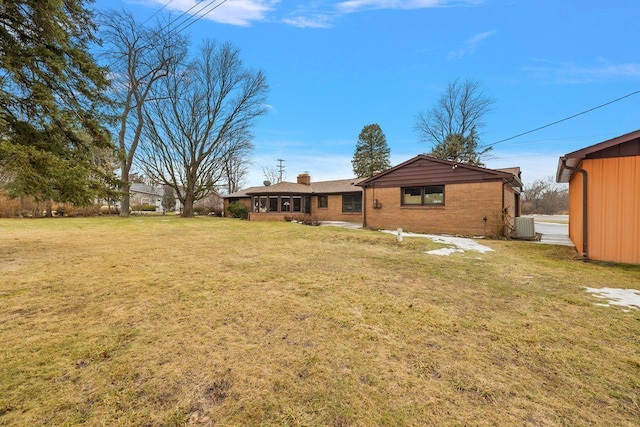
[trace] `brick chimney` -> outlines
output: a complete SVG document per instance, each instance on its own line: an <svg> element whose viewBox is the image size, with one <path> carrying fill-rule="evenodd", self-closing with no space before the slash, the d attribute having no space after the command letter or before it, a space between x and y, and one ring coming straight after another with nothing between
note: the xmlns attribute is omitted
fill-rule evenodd
<svg viewBox="0 0 640 427"><path fill-rule="evenodd" d="M298 175L297 179L297 183L299 184L310 185L311 181L311 178L309 174L307 173L302 173Z"/></svg>

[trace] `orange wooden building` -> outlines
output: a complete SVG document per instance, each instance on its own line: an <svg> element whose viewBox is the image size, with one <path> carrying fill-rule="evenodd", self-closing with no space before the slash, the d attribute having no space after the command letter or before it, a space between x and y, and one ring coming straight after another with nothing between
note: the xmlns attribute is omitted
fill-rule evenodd
<svg viewBox="0 0 640 427"><path fill-rule="evenodd" d="M569 183L569 236L579 252L589 259L627 263L640 264L640 130L632 132L564 155L559 160L556 178L557 182Z"/></svg>

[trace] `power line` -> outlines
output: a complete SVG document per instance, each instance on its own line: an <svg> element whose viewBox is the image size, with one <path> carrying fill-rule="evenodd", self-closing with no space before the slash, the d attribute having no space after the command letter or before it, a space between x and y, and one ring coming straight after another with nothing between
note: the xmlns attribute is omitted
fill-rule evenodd
<svg viewBox="0 0 640 427"><path fill-rule="evenodd" d="M175 0L169 0L169 1L156 11L144 21L139 25L143 25L146 23L150 20L160 12L173 2Z"/></svg>
<svg viewBox="0 0 640 427"><path fill-rule="evenodd" d="M545 128L549 127L585 114L604 107L624 99L640 93L640 90L638 90L613 100L589 109L570 116L553 122L536 128L516 135L505 139L500 140L491 144L484 146L484 148L488 148L507 141L529 134Z"/></svg>
<svg viewBox="0 0 640 427"><path fill-rule="evenodd" d="M215 10L223 4L229 0L222 0L216 5L212 8L203 14L198 16L194 20L192 15L190 18L192 20L185 26L179 29L178 32L182 32L195 23L204 17ZM205 6L197 11L194 15L196 15L208 7L217 0L213 0ZM190 20L189 19L177 26L179 27Z"/></svg>
<svg viewBox="0 0 640 427"><path fill-rule="evenodd" d="M198 16L199 13L208 8L219 0L212 0L191 14L188 13L204 2L196 3L191 7L187 10L183 12L176 18L172 20L165 26L160 29L157 33L161 32L172 26L182 19L185 15L189 14L189 16L177 25L174 29L177 33L179 33L185 30L194 23L206 16L213 11L226 2L228 0L223 0L212 8L203 14ZM184 26L181 28L179 27Z"/></svg>
<svg viewBox="0 0 640 427"><path fill-rule="evenodd" d="M223 0L212 8L199 16L197 16L198 14L218 1L219 0L210 0L209 2L189 16L177 25L173 30L178 34L185 30L196 22L205 17L227 1L229 0ZM168 24L152 32L149 38L152 38L160 34L173 25L198 6L205 1L197 2L187 10L182 12L179 16L169 21ZM139 25L141 26L175 0L170 0L165 4L150 17ZM112 63L107 66L111 67L116 64L114 60ZM187 23L189 23L185 26L182 26ZM195 15L197 18L193 19Z"/></svg>

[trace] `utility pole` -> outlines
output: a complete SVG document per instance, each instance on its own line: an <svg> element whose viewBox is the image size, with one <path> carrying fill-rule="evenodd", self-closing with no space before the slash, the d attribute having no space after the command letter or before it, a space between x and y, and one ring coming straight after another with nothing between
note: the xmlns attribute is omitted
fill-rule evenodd
<svg viewBox="0 0 640 427"><path fill-rule="evenodd" d="M282 182L283 178L284 167L283 162L286 160L282 159L277 159L277 160L279 163L278 170L279 168L279 181L277 182Z"/></svg>

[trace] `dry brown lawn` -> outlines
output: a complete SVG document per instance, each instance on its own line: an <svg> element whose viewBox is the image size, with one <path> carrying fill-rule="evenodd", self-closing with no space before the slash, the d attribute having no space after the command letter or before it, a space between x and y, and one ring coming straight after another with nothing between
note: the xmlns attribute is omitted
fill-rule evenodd
<svg viewBox="0 0 640 427"><path fill-rule="evenodd" d="M0 220L0 425L175 426L185 425L258 426L640 426L640 311L601 306L583 287L640 288L640 267L581 262L571 248L507 241L485 241L495 252L431 256L423 252L442 246L425 239L406 239L399 245L394 236L371 231L209 218L155 217L34 220Z"/></svg>

